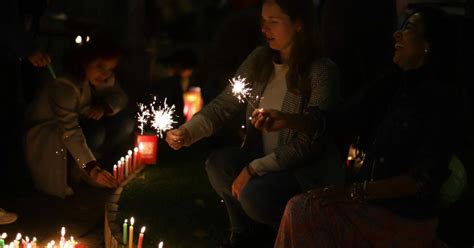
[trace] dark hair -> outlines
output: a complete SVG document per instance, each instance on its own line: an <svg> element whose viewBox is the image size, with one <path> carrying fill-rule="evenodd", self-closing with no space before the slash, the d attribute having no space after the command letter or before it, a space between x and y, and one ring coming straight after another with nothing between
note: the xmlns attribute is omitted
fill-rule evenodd
<svg viewBox="0 0 474 248"><path fill-rule="evenodd" d="M292 22L300 21L302 26L301 30L297 33L291 49L289 61L289 70L286 76L288 90L300 94L309 94L310 90L310 72L312 63L316 58L321 56L322 51L317 22L315 16L317 12L312 0L263 0L262 3L269 1L273 1L278 4L282 11L289 16ZM263 58L262 65L262 69L256 79L262 82L268 81L273 72L272 59L278 58L278 52L267 46L267 55Z"/></svg>
<svg viewBox="0 0 474 248"><path fill-rule="evenodd" d="M75 78L82 81L85 76L85 69L88 64L97 59L110 59L121 58L124 52L123 48L114 40L111 38L99 36L100 37L92 37L90 41L83 44L75 48L66 55L65 58L64 70L67 75Z"/></svg>
<svg viewBox="0 0 474 248"><path fill-rule="evenodd" d="M452 17L442 10L430 7L422 7L424 8L415 9L406 19L415 14L419 14L422 18L423 22L423 34L424 38L429 44L429 51L426 64L429 67L443 79L450 76L454 73L458 53L456 44L459 38L459 33L458 26Z"/></svg>

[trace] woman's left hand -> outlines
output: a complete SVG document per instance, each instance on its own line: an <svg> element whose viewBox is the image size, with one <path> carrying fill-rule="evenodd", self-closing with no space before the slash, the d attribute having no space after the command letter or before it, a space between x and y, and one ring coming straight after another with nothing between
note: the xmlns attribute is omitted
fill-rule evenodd
<svg viewBox="0 0 474 248"><path fill-rule="evenodd" d="M101 106L91 106L89 110L85 113L85 116L90 119L99 120L104 116L105 112L105 108Z"/></svg>
<svg viewBox="0 0 474 248"><path fill-rule="evenodd" d="M282 130L289 127L289 123L287 115L280 111L272 109L256 109L252 114L252 118L251 122L256 128L260 130L264 129L269 132Z"/></svg>
<svg viewBox="0 0 474 248"><path fill-rule="evenodd" d="M242 191L252 177L246 168L244 168L239 175L234 181L232 185L232 194L235 198L239 200L240 199L240 195Z"/></svg>

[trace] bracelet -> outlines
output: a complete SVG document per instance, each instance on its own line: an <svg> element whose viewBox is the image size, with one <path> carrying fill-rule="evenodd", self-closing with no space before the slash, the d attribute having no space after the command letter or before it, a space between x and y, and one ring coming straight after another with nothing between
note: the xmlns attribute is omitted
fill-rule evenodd
<svg viewBox="0 0 474 248"><path fill-rule="evenodd" d="M248 164L246 167L245 167L248 173L248 175L249 173L251 177L254 177L258 175L256 174L255 171L252 170Z"/></svg>

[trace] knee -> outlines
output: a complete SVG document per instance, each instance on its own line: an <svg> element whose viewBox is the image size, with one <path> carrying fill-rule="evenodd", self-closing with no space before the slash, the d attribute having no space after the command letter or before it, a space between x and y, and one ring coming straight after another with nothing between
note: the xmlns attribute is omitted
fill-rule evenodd
<svg viewBox="0 0 474 248"><path fill-rule="evenodd" d="M240 198L240 202L243 210L244 210L248 217L258 222L266 224L270 226L275 226L275 218L278 223L279 217L272 218L272 212L273 207L271 201L268 201L258 189L246 187L241 193Z"/></svg>
<svg viewBox="0 0 474 248"><path fill-rule="evenodd" d="M223 163L226 159L222 151L218 150L211 153L205 162L205 169L209 177L214 177L214 176L223 174L224 170L223 169Z"/></svg>

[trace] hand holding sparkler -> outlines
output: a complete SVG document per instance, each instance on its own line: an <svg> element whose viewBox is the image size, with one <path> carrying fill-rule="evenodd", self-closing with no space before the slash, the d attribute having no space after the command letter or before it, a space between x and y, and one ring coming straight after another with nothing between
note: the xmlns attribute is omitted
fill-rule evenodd
<svg viewBox="0 0 474 248"><path fill-rule="evenodd" d="M151 123L151 127L156 130L156 135L162 138L164 132L173 128L172 125L176 123L174 114L175 112L175 105L168 106L166 102L167 99L164 100L163 106L159 106L155 109L156 97L155 97L153 102L148 106L143 105L145 104L139 103L140 112L138 114L139 129L141 130L141 134L143 135L144 129L146 124L150 121Z"/></svg>
<svg viewBox="0 0 474 248"><path fill-rule="evenodd" d="M180 128L178 129L173 129L166 132L166 141L169 145L171 147L175 150L178 150L184 146L189 146L191 142L191 138L189 133L187 129L185 128Z"/></svg>

